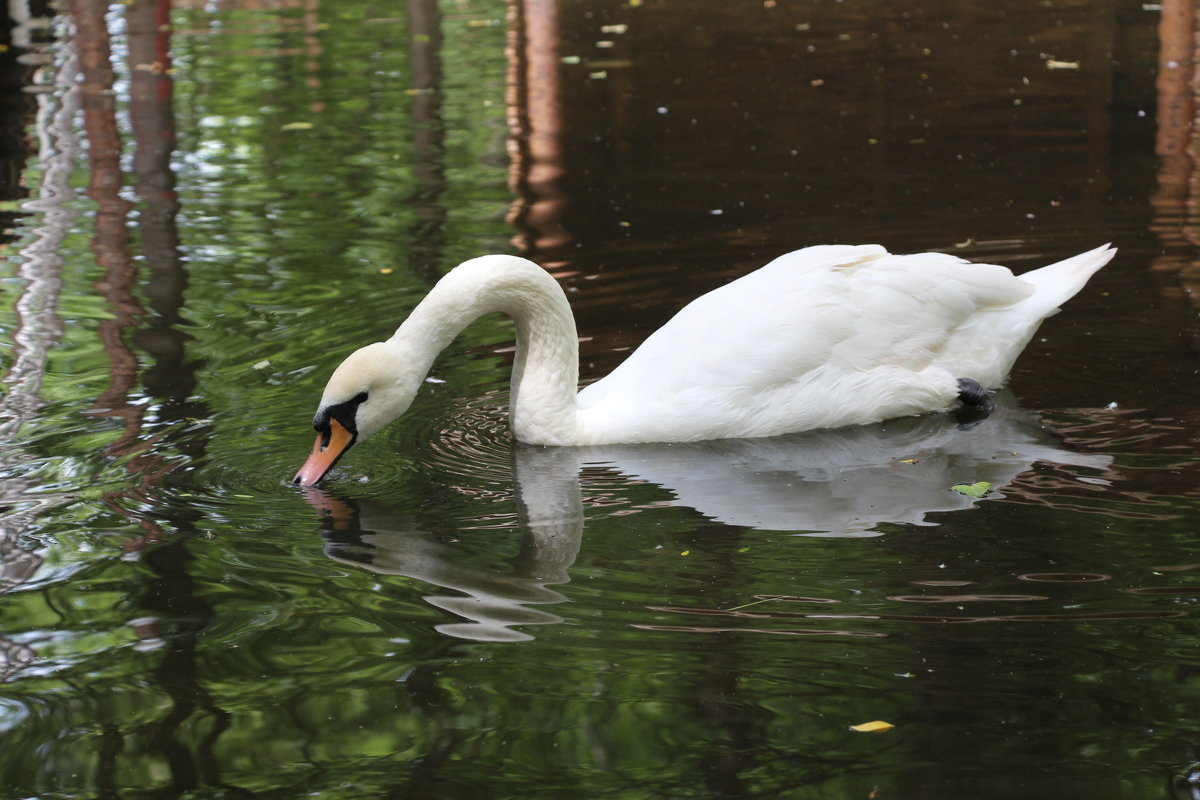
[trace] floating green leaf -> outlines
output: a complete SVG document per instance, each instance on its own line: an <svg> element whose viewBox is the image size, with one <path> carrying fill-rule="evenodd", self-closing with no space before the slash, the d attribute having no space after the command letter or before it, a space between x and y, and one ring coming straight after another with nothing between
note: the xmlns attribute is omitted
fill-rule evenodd
<svg viewBox="0 0 1200 800"><path fill-rule="evenodd" d="M957 484L951 487L952 490L964 495L976 498L982 498L987 494L990 488L990 483L983 481L978 481L968 484Z"/></svg>

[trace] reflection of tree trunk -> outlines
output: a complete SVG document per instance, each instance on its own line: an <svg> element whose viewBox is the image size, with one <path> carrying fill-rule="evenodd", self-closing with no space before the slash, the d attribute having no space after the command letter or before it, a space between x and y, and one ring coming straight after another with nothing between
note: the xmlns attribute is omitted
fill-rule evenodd
<svg viewBox="0 0 1200 800"><path fill-rule="evenodd" d="M108 302L113 318L99 324L99 335L110 361L110 385L97 399L93 414L120 418L124 423L123 435L106 449L108 454L130 456L125 468L138 478L137 487L105 496L105 503L121 514L121 497L143 493L158 484L173 465L149 451L153 442L142 436L144 405L129 402L138 381L139 362L125 335L145 314L133 291L138 275L128 247L127 215L131 205L119 195L124 182L120 166L122 144L117 124L104 0L75 0L76 38L83 73L84 127L88 139L91 174L87 195L98 205L91 248L104 275L96 287ZM155 397L181 403L194 393L194 371L184 364L186 336L178 330L187 278L178 250L179 238L175 221L178 209L170 160L175 141L170 66L170 0L135 0L127 12L131 82L131 118L137 145L133 161L138 194L143 203L140 225L150 277L146 287L155 316L144 330L133 332L139 344L156 359L145 377L144 388ZM154 520L141 519L147 537L127 545L134 549L161 538L162 531ZM158 416L171 416L162 407Z"/></svg>
<svg viewBox="0 0 1200 800"><path fill-rule="evenodd" d="M152 439L143 438L143 408L128 399L138 380L138 362L124 335L145 313L133 295L137 274L128 246L126 217L131 205L122 199L121 142L117 125L108 32L105 25L106 0L73 0L83 72L84 126L88 141L91 176L87 194L98 206L91 248L104 275L96 287L108 302L114 319L100 323L100 338L110 358L110 384L97 400L95 414L123 419L124 434L107 449L110 454L130 456L125 468L137 478L137 486L104 496L107 506L128 517L121 500L156 486L173 465L151 452ZM148 292L156 318L137 338L156 359L156 370L146 376L145 389L163 399L185 400L195 387L194 375L183 365L185 337L177 331L187 278L178 253L177 202L169 160L175 144L169 64L169 0L136 0L127 10L131 72L131 116L137 146L133 164L143 210L140 224L150 276ZM172 701L172 708L155 723L155 748L170 769L172 794L196 789L202 782L241 793L236 787L222 786L213 749L216 737L228 727L228 713L216 706L196 675L196 636L212 620L212 607L195 595L184 534L141 556L157 577L135 593L136 605L157 615L129 622L146 649L162 649L163 655L152 675ZM214 729L194 753L178 732L201 710L214 719ZM115 775L122 742L117 731L105 747L101 774ZM126 545L132 551L165 537L157 522L144 516L138 520L147 535Z"/></svg>
<svg viewBox="0 0 1200 800"><path fill-rule="evenodd" d="M412 72L412 100L411 113L413 121L414 173L418 185L410 202L417 218L409 249L411 263L421 273L435 279L441 259L446 212L440 198L445 190L443 102L441 51L443 43L441 27L442 17L437 0L408 0L408 15L410 30L410 60Z"/></svg>
<svg viewBox="0 0 1200 800"><path fill-rule="evenodd" d="M1196 15L1193 0L1164 0L1159 30L1159 61L1156 153L1159 157L1158 185L1150 200L1154 210L1152 228L1164 242L1164 253L1154 260L1155 271L1177 273L1193 303L1200 301L1200 268L1195 257L1196 248L1200 243L1200 234L1197 230L1197 192L1200 187L1200 176L1197 172L1197 158L1200 152L1195 115L1197 104L1195 94L1200 89L1193 52ZM1200 342L1200 330L1193 330L1193 337Z"/></svg>
<svg viewBox="0 0 1200 800"><path fill-rule="evenodd" d="M154 613L156 617L138 621L138 637L161 646L163 656L153 671L155 683L171 700L171 709L151 725L155 750L169 767L171 778L169 796L175 797L203 786L223 789L231 796L250 796L245 790L222 783L220 776L220 760L214 751L216 739L230 726L230 714L216 704L198 676L196 647L198 636L210 623L214 615L213 607L196 592L195 582L190 573L191 558L187 545L190 531L146 553L143 560L153 571L156 577L142 586L136 598L137 605ZM187 743L193 737L180 735L180 731L198 724L193 718L202 712L211 719L212 730L193 748Z"/></svg>
<svg viewBox="0 0 1200 800"><path fill-rule="evenodd" d="M1193 28L1194 12L1191 0L1163 0L1159 29L1160 51L1157 85L1159 100L1158 107L1156 152L1161 156L1185 152L1188 147L1193 116L1192 71Z"/></svg>
<svg viewBox="0 0 1200 800"><path fill-rule="evenodd" d="M145 288L154 315L134 337L138 347L154 357L154 365L145 372L144 385L151 395L180 403L193 394L196 384L193 371L183 365L188 337L179 330L188 275L178 253L179 241L176 219L179 208L171 162L175 141L173 106L173 84L170 74L170 0L136 0L125 11L129 36L129 59L131 79L130 115L136 147L133 159L136 193L140 203L139 227L149 280Z"/></svg>
<svg viewBox="0 0 1200 800"><path fill-rule="evenodd" d="M131 403L129 397L138 382L138 360L125 340L125 331L143 315L143 309L132 294L136 273L128 247L127 215L132 205L120 196L124 181L120 163L122 144L116 120L116 102L113 90L114 75L110 59L110 40L105 18L107 6L104 0L73 0L77 46L82 74L83 120L90 172L87 195L97 204L91 249L104 274L95 287L107 301L113 318L99 322L98 335L109 358L109 386L97 397L92 415L121 418L124 428L122 435L105 449L108 455L128 455L145 449L149 443L140 440L144 406ZM151 471L142 456L130 460L126 468L132 473L141 473L142 484L160 479L166 468ZM152 520L141 520L150 541L162 537L161 529ZM106 505L121 514L120 493L105 496Z"/></svg>
<svg viewBox="0 0 1200 800"><path fill-rule="evenodd" d="M507 95L506 100L510 133L510 187L517 198L510 211L508 221L519 231L514 240L523 254L546 263L562 257L562 249L572 238L561 223L566 199L559 185L563 173L562 126L559 78L560 60L559 55L558 0L509 0L509 22Z"/></svg>
<svg viewBox="0 0 1200 800"><path fill-rule="evenodd" d="M102 0L73 0L81 68L85 135L88 139L90 176L87 193L97 206L91 249L104 274L95 287L107 301L113 318L99 323L98 334L110 360L110 382L96 401L92 414L122 419L124 433L106 449L109 455L131 455L125 469L138 477L138 492L159 483L172 465L147 452L152 442L142 437L144 405L131 403L130 395L138 384L139 361L126 340L126 333L145 313L133 293L137 274L128 245L127 215L132 205L120 196L124 181L120 163L122 144L117 124L109 36L105 21L106 3ZM150 87L138 73L153 72L154 62L165 70L167 44L165 23L168 5L149 0L138 4L131 20L130 47L138 96L133 104L139 134L152 140L145 153L140 150L134 160L139 170L139 191L150 197L143 226L156 268L152 297L164 322L176 318L184 282L175 251L177 237L174 226L175 203L169 161L173 140L169 86L157 81ZM152 519L140 519L146 540L132 543L131 548L161 538L163 532ZM129 490L105 496L106 505L123 514L120 500ZM139 59L148 53L153 56L148 70L137 69ZM168 349L182 352L182 341L169 341Z"/></svg>
<svg viewBox="0 0 1200 800"><path fill-rule="evenodd" d="M116 121L116 104L113 92L114 76L110 60L110 40L105 21L106 3L101 0L73 0L72 4L77 31L76 38L82 72L83 122L88 145L90 176L87 194L97 205L91 249L104 275L96 287L109 303L114 318L100 322L99 334L110 361L110 384L96 401L95 415L120 417L125 423L124 435L108 449L111 453L126 452L139 434L143 409L129 403L128 397L137 379L137 360L125 341L124 332L143 312L132 293L135 273L127 246L127 215L131 205L120 196L123 180L120 165L121 141Z"/></svg>
<svg viewBox="0 0 1200 800"><path fill-rule="evenodd" d="M1166 239L1186 243L1182 227L1187 208L1188 186L1192 170L1191 158L1188 153L1193 112L1191 80L1192 38L1193 17L1190 0L1165 0L1159 28L1160 50L1160 70L1157 82L1158 98L1156 152L1160 159L1157 190L1150 200L1156 211L1155 229Z"/></svg>

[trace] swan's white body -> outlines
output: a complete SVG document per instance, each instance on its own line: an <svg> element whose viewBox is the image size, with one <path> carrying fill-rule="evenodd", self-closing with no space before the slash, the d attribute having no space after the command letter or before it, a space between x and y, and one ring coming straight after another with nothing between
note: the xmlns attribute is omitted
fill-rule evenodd
<svg viewBox="0 0 1200 800"><path fill-rule="evenodd" d="M578 392L578 340L573 316L560 286L546 271L524 258L497 254L469 260L445 275L389 340L356 351L335 371L326 388L316 422L329 408L352 405L357 438L365 438L405 411L436 356L469 323L484 313L503 312L516 320L517 338L510 411L515 438L526 443L553 445L671 442L762 436L866 423L949 408L958 400L960 378L969 378L990 389L1000 385L1041 322L1081 288L1116 252L1105 246L1017 277L1004 267L970 263L946 254L891 255L878 245L812 247L783 255L762 268L692 301L608 376Z"/></svg>

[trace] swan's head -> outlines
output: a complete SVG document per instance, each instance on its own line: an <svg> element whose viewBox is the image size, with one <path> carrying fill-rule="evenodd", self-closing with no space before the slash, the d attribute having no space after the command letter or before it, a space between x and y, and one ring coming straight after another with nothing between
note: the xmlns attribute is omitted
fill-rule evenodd
<svg viewBox="0 0 1200 800"><path fill-rule="evenodd" d="M305 486L315 485L355 443L368 437L405 412L410 405L420 383L420 378L405 370L388 343L380 342L359 349L344 360L328 381L312 424L318 435L309 458L293 478L293 482Z"/></svg>

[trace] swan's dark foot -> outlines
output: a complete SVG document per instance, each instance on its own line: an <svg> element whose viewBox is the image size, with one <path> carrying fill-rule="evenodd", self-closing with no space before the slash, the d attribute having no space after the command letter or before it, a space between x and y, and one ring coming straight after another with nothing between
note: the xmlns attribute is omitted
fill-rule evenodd
<svg viewBox="0 0 1200 800"><path fill-rule="evenodd" d="M964 406L978 409L989 413L994 410L995 406L994 402L985 388L975 380L967 378L958 378L957 383L959 390L959 399Z"/></svg>
<svg viewBox="0 0 1200 800"><path fill-rule="evenodd" d="M995 404L986 389L975 380L967 378L958 378L957 383L959 390L958 397L963 406L955 413L961 428L970 428L977 425L989 416L995 408Z"/></svg>

